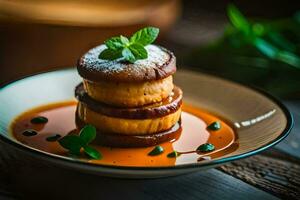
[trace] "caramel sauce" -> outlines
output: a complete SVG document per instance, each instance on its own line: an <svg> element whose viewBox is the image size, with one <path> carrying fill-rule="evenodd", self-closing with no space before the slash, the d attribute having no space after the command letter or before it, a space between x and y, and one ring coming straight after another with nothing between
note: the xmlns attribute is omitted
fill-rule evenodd
<svg viewBox="0 0 300 200"><path fill-rule="evenodd" d="M175 141L166 142L161 144L164 149L164 153L156 156L147 156L154 147L136 148L115 148L105 147L95 144L92 145L100 151L103 156L102 160L91 160L84 156L80 159L87 162L105 165L128 166L171 166L189 163L194 163L199 161L201 156L208 156L212 159L218 158L232 152L237 148L236 137L233 129L221 119L209 113L195 107L189 105L183 104L182 121L182 131L180 137ZM75 122L76 101L68 101L37 107L22 114L15 119L11 125L11 131L16 140L28 146L50 153L59 155L68 156L68 151L61 147L57 141L47 141L47 138L58 134L63 137L71 132L77 132ZM197 147L204 143L212 143L216 149L212 152L201 154L193 152ZM207 131L206 126L215 121L220 121L222 129L216 131ZM29 121L36 116L43 116L48 118L48 122L44 124L34 124ZM168 158L166 155L174 150L181 152L186 152L176 158ZM27 129L34 129L39 134L29 137L22 134Z"/></svg>

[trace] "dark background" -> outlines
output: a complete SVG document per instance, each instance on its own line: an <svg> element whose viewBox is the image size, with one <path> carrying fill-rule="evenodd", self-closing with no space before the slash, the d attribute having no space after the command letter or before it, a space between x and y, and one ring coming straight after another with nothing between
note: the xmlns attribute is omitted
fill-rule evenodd
<svg viewBox="0 0 300 200"><path fill-rule="evenodd" d="M300 79L299 70L285 66L279 69L277 65L271 65L266 69L258 69L251 66L237 66L225 65L221 56L213 51L208 59L202 59L207 54L207 47L214 43L224 36L224 28L229 24L226 9L229 1L212 0L208 1L200 0L139 0L144 2L136 5L136 0L132 0L132 7L140 8L145 4L149 7L146 12L142 14L139 23L105 26L100 23L92 26L82 23L70 22L66 24L52 19L35 19L30 16L34 11L28 12L28 16L21 14L10 7L3 6L5 2L23 2L26 8L26 2L44 2L40 0L12 0L8 1L0 1L0 84L31 74L64 67L75 66L78 58L89 49L103 42L105 38L120 34L129 35L141 27L148 25L159 26L161 33L158 42L176 53L179 68L190 68L224 77L247 84L258 86L282 98L295 117L295 126L290 135L282 142L274 147L258 155L245 159L233 162L205 172L165 179L131 181L114 179L101 179L103 184L99 186L99 177L87 176L67 170L59 172L51 176L56 184L52 187L46 187L42 185L27 184L26 179L36 183L45 181L42 170L32 171L31 166L22 166L19 171L12 171L4 165L4 159L0 158L0 199L21 199L13 189L20 187L16 191L32 196L45 198L45 193L37 188L42 188L47 191L46 195L49 199L57 193L62 196L72 193L69 197L80 198L92 198L94 193L102 192L100 198L108 196L112 199L119 196L140 199L217 199L231 199L235 197L239 199L299 199L300 139L299 135L300 109ZM248 18L262 20L283 20L292 17L300 8L300 1L241 0L232 1ZM117 5L128 0L77 0L78 4L92 4L112 2ZM74 183L81 179L86 187L71 188L68 183ZM56 181L60 173L70 177L70 179ZM17 177L21 184L17 184L15 180L11 180L12 172ZM68 2L68 0L48 0L55 3ZM115 13L114 6L111 6L111 14ZM30 193L26 188L30 188L34 193ZM166 5L163 9L159 8L162 4ZM220 51L227 53L227 49ZM19 172L25 176L18 176ZM77 181L70 182L71 178ZM222 44L217 47L222 49ZM18 160L14 158L11 162ZM126 8L130 9L131 5Z"/></svg>
<svg viewBox="0 0 300 200"><path fill-rule="evenodd" d="M195 59L195 50L204 47L222 36L226 25L228 21L226 14L226 8L228 3L232 2L248 17L252 19L277 20L284 19L293 16L295 12L299 10L300 6L300 1L273 1L269 0L259 1L220 1L214 0L208 1L186 0L184 1L174 0L164 1L153 1L153 3L143 3L150 7L143 17L146 19L137 24L123 25L113 24L110 26L100 24L91 26L74 22L67 24L62 24L58 21L57 23L51 19L41 20L32 19L29 12L28 16L18 15L18 12L12 12L0 6L0 83L4 83L11 80L34 73L64 67L75 66L78 58L89 49L103 42L105 38L120 34L129 35L141 27L148 25L153 25L161 28L161 34L158 42L175 52L179 67L192 67L198 70L222 76L234 80L243 82L243 77L250 73L255 75L248 77L246 84L253 84L257 82L257 79L264 79L264 76L274 76L276 80L277 75L269 74L257 70L243 71L239 72L239 68L229 68L221 69L222 63L213 63L214 53L211 59L205 62ZM257 85L268 90L272 93L290 97L286 93L298 96L300 90L291 89L290 85L298 84L299 82L289 84L289 85L280 89L289 92L275 91L264 82ZM86 5L89 2L93 5L97 1L75 1ZM162 11L158 11L160 5L166 4L168 8ZM122 1L115 0L113 3L120 4ZM141 3L136 5L133 2L133 7L143 5ZM112 14L115 12L112 5ZM151 15L152 12L160 14ZM217 53L214 60L218 59ZM265 75L256 76L261 73ZM42 1L36 0L37 3ZM284 78L283 82L287 82Z"/></svg>

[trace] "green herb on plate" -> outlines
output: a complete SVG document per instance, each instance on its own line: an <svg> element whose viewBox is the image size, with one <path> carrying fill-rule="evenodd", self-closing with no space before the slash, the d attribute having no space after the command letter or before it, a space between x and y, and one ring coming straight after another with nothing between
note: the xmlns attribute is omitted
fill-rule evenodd
<svg viewBox="0 0 300 200"><path fill-rule="evenodd" d="M50 136L46 138L46 141L50 142L54 142L58 140L60 137L61 139L61 135L57 134Z"/></svg>
<svg viewBox="0 0 300 200"><path fill-rule="evenodd" d="M94 159L101 159L102 156L100 152L96 149L90 146L87 146L87 145L82 148L84 148L84 152L89 156Z"/></svg>
<svg viewBox="0 0 300 200"><path fill-rule="evenodd" d="M48 119L46 117L40 116L38 116L31 119L31 121L32 124L44 124L48 122Z"/></svg>
<svg viewBox="0 0 300 200"><path fill-rule="evenodd" d="M215 148L213 144L209 143L205 143L205 144L200 145L197 149L196 151L205 152L209 152L215 150Z"/></svg>
<svg viewBox="0 0 300 200"><path fill-rule="evenodd" d="M59 140L59 144L64 148L69 150L71 154L80 155L80 154L81 149L85 150L84 151L90 158L95 159L101 159L102 157L101 153L89 145L89 143L93 141L96 137L96 129L94 126L90 125L86 125L86 126L82 128L79 135L68 135L64 137Z"/></svg>
<svg viewBox="0 0 300 200"><path fill-rule="evenodd" d="M104 42L107 48L100 53L99 57L100 59L109 60L115 60L121 58L126 61L133 63L138 60L145 59L148 57L148 53L144 46L146 46L154 42L157 37L159 33L159 29L154 27L147 27L138 31L131 36L130 39L122 35L110 38Z"/></svg>
<svg viewBox="0 0 300 200"><path fill-rule="evenodd" d="M154 150L151 150L148 154L149 156L153 156L162 154L164 151L163 147L159 146L157 146L152 149Z"/></svg>
<svg viewBox="0 0 300 200"><path fill-rule="evenodd" d="M216 121L217 122L214 122L207 126L207 129L214 131L218 131L217 130L221 129L221 125L220 122Z"/></svg>
<svg viewBox="0 0 300 200"><path fill-rule="evenodd" d="M29 129L27 130L26 130L22 133L24 136L28 136L28 137L37 135L38 134L37 131Z"/></svg>
<svg viewBox="0 0 300 200"><path fill-rule="evenodd" d="M173 151L166 156L170 158L175 158L181 155L180 153L176 151Z"/></svg>

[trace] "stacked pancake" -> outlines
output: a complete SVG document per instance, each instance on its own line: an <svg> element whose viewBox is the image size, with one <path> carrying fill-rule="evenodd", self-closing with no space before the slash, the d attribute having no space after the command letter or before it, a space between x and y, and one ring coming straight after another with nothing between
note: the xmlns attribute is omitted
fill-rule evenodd
<svg viewBox="0 0 300 200"><path fill-rule="evenodd" d="M103 145L115 147L139 147L156 145L160 143L178 138L180 134L180 125L179 123L181 114L182 92L180 88L173 85L173 79L172 75L176 72L176 59L173 53L161 47L154 45L149 45L145 47L148 53L148 58L131 63L125 62L120 59L111 61L99 59L98 55L106 48L105 45L101 45L92 49L80 58L77 68L80 75L84 81L76 87L75 94L79 101L76 113L76 124L80 128L87 124L94 125L97 129L97 142Z"/></svg>

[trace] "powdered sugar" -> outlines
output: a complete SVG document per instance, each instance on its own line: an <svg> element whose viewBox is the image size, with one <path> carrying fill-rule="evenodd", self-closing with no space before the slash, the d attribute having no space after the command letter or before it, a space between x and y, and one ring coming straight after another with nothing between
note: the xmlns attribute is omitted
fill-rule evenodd
<svg viewBox="0 0 300 200"><path fill-rule="evenodd" d="M146 68L154 68L158 66L160 66L167 62L169 60L170 56L165 50L160 47L153 45L149 45L145 47L148 53L148 57L147 59L139 60L132 64L125 63L119 62L123 59L118 59L113 61L98 59L99 54L107 47L105 45L101 45L99 46L94 48L90 50L85 54L83 58L83 62L85 63L85 68L90 71L98 71L104 73L117 73L122 71L126 69L128 70L128 69L136 71L144 70Z"/></svg>

